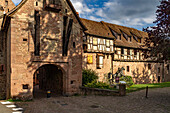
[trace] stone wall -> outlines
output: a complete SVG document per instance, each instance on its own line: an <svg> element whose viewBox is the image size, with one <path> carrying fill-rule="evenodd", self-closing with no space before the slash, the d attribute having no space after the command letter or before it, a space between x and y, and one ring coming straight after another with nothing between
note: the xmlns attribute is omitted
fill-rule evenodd
<svg viewBox="0 0 170 113"><path fill-rule="evenodd" d="M23 94L32 95L33 89L33 76L35 71L40 67L46 64L53 64L59 67L63 72L63 94L73 94L78 92L80 87L82 83L81 77L82 73L82 33L81 28L79 24L66 2L67 1L62 1L62 9L59 13L51 11L44 10L43 5L43 0L38 1L38 6L36 6L36 1L32 0L28 0L12 17L10 27L12 28L8 30L9 34L8 38L11 40L9 42L11 47L11 51L8 47L9 52L8 55L8 60L9 68L6 70L10 73L7 74L10 81L8 81L10 85L9 92L12 97L18 96ZM63 22L63 16L68 15L68 19L73 18L73 25L72 29L71 36L68 47L68 56L62 56L62 44ZM34 14L35 10L39 11L40 17L40 55L35 57L34 52L34 42L35 38L34 25L35 25L34 20ZM29 89L23 89L23 85L28 84ZM65 9L67 9L68 14L65 14ZM74 42L74 47L73 45Z"/></svg>
<svg viewBox="0 0 170 113"><path fill-rule="evenodd" d="M134 81L134 83L154 83L168 81L169 79L168 72L166 68L168 68L162 64L164 63L151 62L141 61L113 61L112 63L112 56L110 55L106 55L105 53L103 61L104 63L103 68L99 69L97 69L96 61L96 57L97 53L84 53L83 56L83 68L87 69L91 69L96 71L97 72L99 77L99 81L105 81L108 73L111 72L112 72L112 69L113 69L113 74L115 74L118 70L118 68L120 68L124 67L125 69L123 72L124 75L132 76ZM87 56L89 55L93 55L93 62L92 64L88 64L87 61ZM148 65L149 66L150 64L151 68L149 69ZM113 68L112 68L112 64L113 66ZM164 72L165 70L165 74ZM127 69L128 68L130 69ZM159 79L161 80L158 80Z"/></svg>
<svg viewBox="0 0 170 113"><path fill-rule="evenodd" d="M134 83L157 83L158 81L158 76L160 76L160 82L163 82L162 78L163 72L163 63L146 62L128 62L114 61L113 64L114 69L113 73L115 73L118 69L119 68L123 67L126 69L122 72L124 72L124 75L132 76L134 81ZM149 69L148 65L151 65L151 69ZM127 66L129 66L129 71L127 70Z"/></svg>
<svg viewBox="0 0 170 113"><path fill-rule="evenodd" d="M94 70L98 73L99 79L99 81L105 81L108 73L111 72L112 72L112 67L111 60L112 62L112 57L113 56L104 54L103 63L103 68L99 69L97 69L97 64L96 66L97 57L96 59L97 53L84 53L83 56L83 68L86 69L90 69ZM88 55L92 55L93 57L93 63L92 64L88 64L87 61L87 57Z"/></svg>

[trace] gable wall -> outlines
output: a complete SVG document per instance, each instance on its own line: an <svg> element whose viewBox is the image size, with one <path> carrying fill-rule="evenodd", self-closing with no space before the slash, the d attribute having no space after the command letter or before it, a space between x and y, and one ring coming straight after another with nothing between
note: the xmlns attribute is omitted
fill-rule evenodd
<svg viewBox="0 0 170 113"><path fill-rule="evenodd" d="M62 11L59 13L48 11L43 9L43 1L39 1L37 7L34 0L29 0L12 16L11 23L11 54L10 58L11 62L11 70L12 68L10 87L11 85L11 96L17 96L25 92L26 94L29 92L28 96L32 95L33 87L33 75L36 70L39 67L45 64L54 64L62 68L64 72L64 93L72 94L78 92L81 85L82 63L82 32L79 24L66 3L65 1L62 1ZM67 16L74 19L74 22L69 43L68 56L62 57L62 42L63 22L64 8L69 9ZM34 28L34 11L39 9L40 17L40 56L34 56L34 36L35 35ZM30 90L26 90L22 89L22 84L29 84ZM73 43L74 41L77 47L73 48ZM74 81L74 83L70 85L70 81ZM27 39L27 41L23 41L23 39Z"/></svg>

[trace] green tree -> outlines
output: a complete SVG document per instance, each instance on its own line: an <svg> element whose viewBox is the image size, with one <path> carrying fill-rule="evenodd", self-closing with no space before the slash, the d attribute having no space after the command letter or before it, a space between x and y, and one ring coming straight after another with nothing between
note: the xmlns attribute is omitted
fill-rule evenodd
<svg viewBox="0 0 170 113"><path fill-rule="evenodd" d="M170 0L162 0L161 2L160 0L160 5L156 7L158 7L158 8L156 12L156 20L152 23L154 23L157 25L153 27L147 27L146 29L142 29L147 32L148 32L149 36L149 38L146 38L145 42L147 47L150 48L151 52L150 51L150 56L149 56L158 58L160 60L170 60Z"/></svg>

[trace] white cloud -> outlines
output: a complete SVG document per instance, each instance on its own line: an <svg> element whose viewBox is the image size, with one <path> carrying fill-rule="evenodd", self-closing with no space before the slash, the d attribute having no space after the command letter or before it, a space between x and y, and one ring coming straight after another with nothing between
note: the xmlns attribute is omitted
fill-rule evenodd
<svg viewBox="0 0 170 113"><path fill-rule="evenodd" d="M107 0L104 2L103 2L99 0L93 4L87 4L86 0L70 0L78 13L79 11L80 17L89 19L97 21L104 21L116 24L132 27L142 28L143 26L147 26L148 24L152 24L152 23L156 18L155 17L156 6L159 5L159 0ZM21 0L14 0L12 1L16 4L19 4ZM100 2L100 3L104 3L102 5L96 4Z"/></svg>
<svg viewBox="0 0 170 113"><path fill-rule="evenodd" d="M80 15L87 15L89 13L93 13L94 9L95 8L90 8L85 4L83 0L71 0L71 3L72 1L74 8L75 6L76 11L79 12Z"/></svg>

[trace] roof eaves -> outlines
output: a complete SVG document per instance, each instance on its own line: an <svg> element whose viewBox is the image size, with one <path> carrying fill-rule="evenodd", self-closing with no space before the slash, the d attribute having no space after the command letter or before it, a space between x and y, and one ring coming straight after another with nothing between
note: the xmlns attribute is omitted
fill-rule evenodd
<svg viewBox="0 0 170 113"><path fill-rule="evenodd" d="M70 0L66 0L68 4L73 12L79 23L85 32L87 30L86 26L83 24L80 18L77 14L75 9Z"/></svg>
<svg viewBox="0 0 170 113"><path fill-rule="evenodd" d="M11 16L13 15L25 4L27 0L22 0L18 5L6 14L6 15Z"/></svg>

